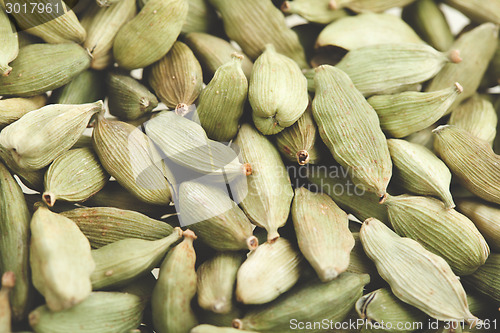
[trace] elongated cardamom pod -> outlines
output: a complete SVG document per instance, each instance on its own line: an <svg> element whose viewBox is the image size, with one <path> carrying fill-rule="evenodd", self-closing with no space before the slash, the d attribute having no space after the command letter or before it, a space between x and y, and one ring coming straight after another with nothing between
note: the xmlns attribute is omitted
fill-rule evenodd
<svg viewBox="0 0 500 333"><path fill-rule="evenodd" d="M83 133L93 115L103 111L103 104L101 100L95 103L76 105L70 105L58 104L48 105L37 110L29 112L20 119L6 127L0 132L0 145L7 149L18 166L22 168L33 170L41 169L49 164L56 158L66 151L70 149L73 145Z"/></svg>
<svg viewBox="0 0 500 333"><path fill-rule="evenodd" d="M378 118L375 111L366 101L362 95L352 84L351 80L346 73L339 69L328 65L323 65L316 68L315 82L316 86L316 94L313 101L312 108L314 118L318 126L319 132L323 141L327 145L336 161L349 171L352 176L367 188L367 190L373 192L383 200L386 195L386 189L392 174L392 164L385 136L379 126Z"/></svg>
<svg viewBox="0 0 500 333"><path fill-rule="evenodd" d="M290 14L296 14L311 22L321 24L326 24L344 17L348 15L345 10L337 10L331 7L332 0L295 0L291 1L284 1L281 6L281 10L285 13Z"/></svg>
<svg viewBox="0 0 500 333"><path fill-rule="evenodd" d="M377 282L381 279L374 264L366 254L364 251L363 246L360 239L359 232L353 232L352 234L355 240L355 244L350 254L349 266L346 271L351 273L362 274L366 274L370 275L371 282Z"/></svg>
<svg viewBox="0 0 500 333"><path fill-rule="evenodd" d="M382 12L388 9L395 7L403 7L408 4L415 0L332 0L331 5L334 8L340 9L341 8L347 8L355 12Z"/></svg>
<svg viewBox="0 0 500 333"><path fill-rule="evenodd" d="M4 10L0 10L0 44L2 47L0 51L0 75L4 76L8 76L13 69L8 65L12 61L17 57L19 50L18 35L16 29L14 25L10 20L7 14Z"/></svg>
<svg viewBox="0 0 500 333"><path fill-rule="evenodd" d="M105 89L104 73L99 71L90 70L86 70L75 77L66 85L53 91L50 100L51 104L82 104L95 102L99 100L104 100L106 96Z"/></svg>
<svg viewBox="0 0 500 333"><path fill-rule="evenodd" d="M445 3L454 8L458 10L470 18L475 22L481 23L488 22L492 22L496 24L500 24L500 1L496 0L492 0L486 3L486 2L478 0L445 0Z"/></svg>
<svg viewBox="0 0 500 333"><path fill-rule="evenodd" d="M394 295L404 302L413 306L435 319L446 321L473 321L477 318L469 311L465 292L460 282L444 259L428 251L421 245L412 239L400 237L381 222L370 217L363 223L360 233L361 240L366 253L375 262L378 271L383 279L388 282Z"/></svg>
<svg viewBox="0 0 500 333"><path fill-rule="evenodd" d="M188 0L189 6L188 14L186 20L183 25L181 31L184 35L193 32L209 32L215 29L217 29L217 25L220 25L217 15L214 9L209 5L207 0Z"/></svg>
<svg viewBox="0 0 500 333"><path fill-rule="evenodd" d="M497 305L500 304L500 276L498 272L500 268L500 254L493 253L488 259L484 265L482 266L473 274L464 278L464 283L469 286L483 294L494 300Z"/></svg>
<svg viewBox="0 0 500 333"><path fill-rule="evenodd" d="M0 129L10 124L19 119L27 113L38 109L46 105L47 101L47 98L45 94L40 95L29 98L9 98L0 100Z"/></svg>

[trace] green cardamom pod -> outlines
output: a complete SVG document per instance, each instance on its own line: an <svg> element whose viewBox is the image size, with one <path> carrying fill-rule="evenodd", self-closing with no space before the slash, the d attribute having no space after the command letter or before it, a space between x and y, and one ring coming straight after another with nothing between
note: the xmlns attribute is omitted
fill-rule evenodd
<svg viewBox="0 0 500 333"><path fill-rule="evenodd" d="M444 2L448 5L458 10L464 14L472 20L472 21L477 23L492 22L498 25L500 24L500 0L490 0L486 2L479 0L445 0Z"/></svg>
<svg viewBox="0 0 500 333"><path fill-rule="evenodd" d="M24 185L30 189L39 192L43 192L44 186L44 176L48 167L41 169L37 170L33 170L19 167L17 163L9 151L0 145L0 159L7 167L11 172L19 177L23 185ZM37 202L40 198L38 197Z"/></svg>
<svg viewBox="0 0 500 333"><path fill-rule="evenodd" d="M332 0L295 0L291 1L284 1L281 6L282 11L287 14L296 14L310 22L321 24L328 24L334 21L347 16L349 14L344 10L337 10L332 7Z"/></svg>
<svg viewBox="0 0 500 333"><path fill-rule="evenodd" d="M369 12L383 12L394 7L403 7L416 0L331 0L331 6L336 9L346 8L358 13Z"/></svg>
<svg viewBox="0 0 500 333"><path fill-rule="evenodd" d="M349 266L346 271L351 273L362 274L369 274L372 282L377 282L381 279L374 264L366 254L363 249L363 246L360 239L359 232L352 233L355 240L355 244L350 254Z"/></svg>
<svg viewBox="0 0 500 333"><path fill-rule="evenodd" d="M17 57L19 50L18 34L14 25L10 20L8 15L4 10L0 10L0 45L2 45L0 52L0 75L4 76L8 76L13 69L8 65Z"/></svg>
<svg viewBox="0 0 500 333"><path fill-rule="evenodd" d="M7 333L11 332L11 315L12 311L9 298L10 294L14 288L16 283L16 278L15 274L11 271L7 271L1 275L0 301L0 330Z"/></svg>
<svg viewBox="0 0 500 333"><path fill-rule="evenodd" d="M209 32L212 30L217 29L217 27L220 23L218 19L217 15L214 9L209 5L207 0L188 0L189 6L188 14L186 20L183 25L181 31L184 35L193 32Z"/></svg>
<svg viewBox="0 0 500 333"><path fill-rule="evenodd" d="M202 324L195 327L189 332L192 333L243 333L258 333L253 331L241 330L229 327L220 327L206 324Z"/></svg>
<svg viewBox="0 0 500 333"><path fill-rule="evenodd" d="M53 91L51 95L50 102L52 104L82 104L95 102L99 100L104 100L106 96L105 92L104 73L102 72L91 70L86 70L76 76L66 85Z"/></svg>
<svg viewBox="0 0 500 333"><path fill-rule="evenodd" d="M28 98L9 98L0 100L0 129L10 124L19 119L27 113L39 109L47 104L47 96L44 94Z"/></svg>
<svg viewBox="0 0 500 333"><path fill-rule="evenodd" d="M496 253L492 253L484 265L479 268L474 274L464 277L464 283L484 295L495 301L497 307L500 303L500 275L498 274L500 267L500 254Z"/></svg>

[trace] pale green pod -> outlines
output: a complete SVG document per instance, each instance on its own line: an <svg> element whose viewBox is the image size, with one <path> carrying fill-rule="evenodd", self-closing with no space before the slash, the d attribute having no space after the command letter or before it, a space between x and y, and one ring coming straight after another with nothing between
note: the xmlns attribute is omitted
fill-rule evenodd
<svg viewBox="0 0 500 333"><path fill-rule="evenodd" d="M430 150L433 150L434 136L433 132L432 132L437 126L438 125L434 124L433 125L411 134L403 139L407 141L412 143L421 145L425 147Z"/></svg>
<svg viewBox="0 0 500 333"><path fill-rule="evenodd" d="M153 294L151 302L152 306L153 320L154 328L157 333L187 333L198 324L197 320L190 304L193 297L195 296L197 287L197 279L195 268L196 254L193 247L193 241L196 237L193 232L188 229L184 233L184 240L170 251L162 262L158 279Z"/></svg>
<svg viewBox="0 0 500 333"><path fill-rule="evenodd" d="M320 34L316 42L316 48L328 46L336 46L347 50L351 50L366 46L381 44L387 44L410 43L423 44L423 42L417 34L399 17L389 14L364 13L359 15L343 17L325 27Z"/></svg>
<svg viewBox="0 0 500 333"><path fill-rule="evenodd" d="M473 135L464 130L452 125L440 126L433 131L435 134L434 146L441 159L447 164L454 176L456 176L462 185L468 190L481 198L500 205L500 156L495 154L490 145L486 142L473 136Z"/></svg>
<svg viewBox="0 0 500 333"><path fill-rule="evenodd" d="M397 138L401 138L409 135L426 128L433 124L446 114L451 106L463 91L462 85L456 83L452 86L441 90L430 92L405 92L389 95L378 95L368 98L368 102L377 112L382 130L391 136Z"/></svg>
<svg viewBox="0 0 500 333"><path fill-rule="evenodd" d="M162 58L170 49L179 35L183 24L188 14L188 0L149 0L137 15L120 28L114 40L113 49L114 56L120 67L129 70L148 66Z"/></svg>
<svg viewBox="0 0 500 333"><path fill-rule="evenodd" d="M216 29L218 24L220 24L216 13L214 9L209 5L207 0L188 0L189 6L188 14L181 31L184 35L193 32L209 32L214 29Z"/></svg>
<svg viewBox="0 0 500 333"><path fill-rule="evenodd" d="M398 139L389 139L387 142L393 163L395 168L394 173L396 182L408 191L416 194L436 196L442 200L447 210L456 207L450 190L451 178L451 173L446 164L436 157L434 153L425 147L421 145Z"/></svg>
<svg viewBox="0 0 500 333"><path fill-rule="evenodd" d="M362 274L366 274L370 275L371 281L374 282L380 280L376 267L372 261L368 257L364 251L360 239L359 232L353 232L352 234L355 240L355 244L350 254L349 266L346 271L351 273Z"/></svg>
<svg viewBox="0 0 500 333"><path fill-rule="evenodd" d="M360 233L361 240L366 253L375 262L378 271L382 278L388 282L394 295L404 302L413 306L435 319L446 321L464 321L468 322L478 319L469 311L465 292L460 282L444 259L428 251L421 245L412 239L400 237L380 221L370 218L363 223Z"/></svg>
<svg viewBox="0 0 500 333"><path fill-rule="evenodd" d="M476 0L445 0L444 2L448 5L458 10L464 14L468 17L473 21L478 23L491 22L496 24L500 24L500 0L490 0L486 1Z"/></svg>
<svg viewBox="0 0 500 333"><path fill-rule="evenodd" d="M44 185L45 192L42 194L42 198L47 205L51 207L55 204L56 200L61 200L73 202L77 202L84 201L102 189L109 179L109 176L100 164L98 158L91 148L79 148L67 151L54 160L45 174Z"/></svg>
<svg viewBox="0 0 500 333"><path fill-rule="evenodd" d="M12 156L9 150L6 149L0 145L0 158L2 161L12 173L18 176L23 184L30 189L38 192L42 192L44 187L44 177L47 167L42 169L37 170L33 170L19 167L17 163Z"/></svg>
<svg viewBox="0 0 500 333"><path fill-rule="evenodd" d="M201 125L206 132L208 137L211 139L223 142L228 142L235 137L238 130L239 121L243 114L248 91L248 82L242 68L242 56L234 55L229 62L220 66L215 73L212 79L200 95L196 111L198 115Z"/></svg>
<svg viewBox="0 0 500 333"><path fill-rule="evenodd" d="M58 104L48 105L37 110L29 112L20 119L6 127L0 133L0 145L7 149L11 156L19 167L32 170L38 170L48 165L56 158L66 151L70 149L82 134L87 126L90 120L95 114L103 111L103 105L102 100L98 102L78 105L70 105Z"/></svg>
<svg viewBox="0 0 500 333"><path fill-rule="evenodd" d="M428 250L442 257L449 265L457 275L464 275L471 274L486 261L490 252L488 245L485 240L472 221L465 216L453 209L446 209L443 203L435 198L403 195L399 196L391 196L385 201L392 227L399 235L416 240Z"/></svg>
<svg viewBox="0 0 500 333"><path fill-rule="evenodd" d="M423 40L436 49L443 52L449 50L454 41L454 37L443 13L437 3L433 0L418 0L403 8L402 17L418 34Z"/></svg>
<svg viewBox="0 0 500 333"><path fill-rule="evenodd" d="M457 203L458 210L471 219L494 251L499 252L500 250L500 207L475 199L464 199L459 199Z"/></svg>
<svg viewBox="0 0 500 333"><path fill-rule="evenodd" d="M500 304L500 275L498 274L500 267L500 254L494 253L488 259L484 265L482 266L473 274L464 278L464 283L469 286L476 290L482 294L494 300L496 305Z"/></svg>
<svg viewBox="0 0 500 333"><path fill-rule="evenodd" d="M376 113L361 94L352 84L351 80L346 73L335 67L326 64L316 68L315 82L316 92L312 105L313 116L318 126L319 132L323 142L327 145L335 160L369 191L374 192L382 201L386 194L386 189L392 174L392 164L385 136L379 126L379 121Z"/></svg>
<svg viewBox="0 0 500 333"><path fill-rule="evenodd" d="M485 141L492 145L497 133L496 129L498 120L497 115L492 103L479 95L475 94L455 108L452 112L448 124L454 125L467 131L476 137Z"/></svg>
<svg viewBox="0 0 500 333"><path fill-rule="evenodd" d="M0 45L2 45L0 52L0 75L4 76L8 76L13 69L8 65L17 57L19 50L18 34L14 25L10 20L7 14L4 10L0 10Z"/></svg>
<svg viewBox="0 0 500 333"><path fill-rule="evenodd" d="M120 240L95 250L92 250L92 256L96 265L91 277L90 275L93 290L97 290L121 286L123 286L135 280L148 273L161 262L170 247L182 237L182 229L176 228L170 235L162 239L153 241L129 238Z"/></svg>
<svg viewBox="0 0 500 333"><path fill-rule="evenodd" d="M369 275L363 274L344 273L336 279L326 283L314 280L296 287L292 290L273 302L252 309L241 319L235 319L233 322L233 327L246 330L255 330L259 332L263 332L282 333L289 332L293 325L302 322L311 322L327 320L329 324L333 320L333 324L343 321L350 311L358 298L362 296L364 286L369 283L370 279Z"/></svg>
<svg viewBox="0 0 500 333"><path fill-rule="evenodd" d="M52 311L60 311L71 308L86 299L91 294L91 285L90 276L96 267L92 258L90 245L88 240L75 224L69 219L61 215L50 212L47 208L42 206L37 209L33 215L31 223L30 263L33 285L45 298L48 308Z"/></svg>
<svg viewBox="0 0 500 333"><path fill-rule="evenodd" d="M332 6L338 9L343 8L347 8L359 13L366 12L382 12L395 7L403 7L411 3L416 0L332 0Z"/></svg>
<svg viewBox="0 0 500 333"><path fill-rule="evenodd" d="M239 252L220 252L199 266L197 272L197 301L201 308L217 313L223 314L230 313L233 309L232 299L236 281L236 277L238 270L244 259L244 255Z"/></svg>
<svg viewBox="0 0 500 333"><path fill-rule="evenodd" d="M246 333L257 333L254 331L241 330L230 327L220 327L206 324L202 324L195 327L189 332L192 333Z"/></svg>
<svg viewBox="0 0 500 333"><path fill-rule="evenodd" d="M234 0L208 0L221 14L225 31L230 39L236 41L246 54L253 59L257 59L264 50L267 44L273 44L277 52L286 56L293 60L302 68L307 68L308 66L303 48L298 39L297 34L287 26L283 15L279 9L275 7L271 1L267 0L233 1Z"/></svg>
<svg viewBox="0 0 500 333"><path fill-rule="evenodd" d="M200 238L206 244L215 249L220 251L249 249L254 250L258 245L258 240L253 234L253 226L242 210L238 206L229 196L226 188L221 188L193 181L185 181L181 183L179 190L178 207L180 215L182 226L189 226Z"/></svg>
<svg viewBox="0 0 500 333"><path fill-rule="evenodd" d="M344 17L348 16L348 13L344 10L337 10L331 7L332 0L294 0L292 1L284 1L281 6L281 10L285 13L290 14L296 14L311 22L321 24L327 24Z"/></svg>
<svg viewBox="0 0 500 333"><path fill-rule="evenodd" d="M296 189L291 211L299 248L301 252L315 270L319 277L324 282L331 281L348 269L350 257L350 253L354 246L355 241L348 227L348 218L346 213L338 207L332 199L327 195L323 193L315 193L311 192L305 188Z"/></svg>
<svg viewBox="0 0 500 333"><path fill-rule="evenodd" d="M309 101L309 97L307 91L307 81L297 64L291 59L277 52L273 45L267 45L265 50L258 58L255 62L252 71L248 92L248 98L252 108L252 115L255 126L265 135L275 134L294 124L306 110Z"/></svg>
<svg viewBox="0 0 500 333"><path fill-rule="evenodd" d="M138 327L141 322L144 308L144 303L138 296L131 294L116 292L93 292L86 300L72 308L63 311L53 312L45 305L39 307L30 313L29 318L30 325L33 329L35 333L106 333L129 332Z"/></svg>
<svg viewBox="0 0 500 333"><path fill-rule="evenodd" d="M53 91L50 98L50 104L82 104L95 102L99 100L104 100L106 96L104 81L104 73L102 72L91 70L86 70L76 76L66 85Z"/></svg>
<svg viewBox="0 0 500 333"><path fill-rule="evenodd" d="M425 91L435 91L448 87L456 82L460 82L463 87L463 92L455 101L450 110L450 111L462 101L473 95L476 91L486 70L488 65L496 50L498 37L499 27L491 23L485 23L461 35L452 45L449 49L456 50L455 55L461 62L446 64L443 68L432 80L427 87Z"/></svg>
<svg viewBox="0 0 500 333"><path fill-rule="evenodd" d="M47 104L47 96L44 94L36 96L29 98L9 98L0 100L0 129L10 124L19 119L27 113L39 109Z"/></svg>
<svg viewBox="0 0 500 333"><path fill-rule="evenodd" d="M9 298L10 294L15 287L16 279L16 275L11 271L7 271L1 275L0 301L0 331L10 333L11 331L11 317L12 311Z"/></svg>
<svg viewBox="0 0 500 333"><path fill-rule="evenodd" d="M249 124L243 124L235 140L235 144L240 148L244 163L250 164L251 174L247 177L248 187L248 193L240 205L252 222L258 226L265 228L267 232L267 240L271 241L279 238L278 228L282 227L286 223L290 210L290 206L293 196L293 191L291 185L289 176L278 151L268 139Z"/></svg>
<svg viewBox="0 0 500 333"><path fill-rule="evenodd" d="M74 43L56 44L32 44L20 48L17 58L10 64L13 69L10 75L6 77L0 76L0 95L5 96L18 96L25 97L34 96L61 87L69 82L77 75L89 67L91 58L88 52L80 46Z"/></svg>
<svg viewBox="0 0 500 333"><path fill-rule="evenodd" d="M297 283L303 268L303 256L295 246L284 238L280 238L271 243L267 242L259 246L256 250L251 252L248 257L241 265L237 273L236 288L235 294L238 301L247 304L262 304L270 302L289 290Z"/></svg>

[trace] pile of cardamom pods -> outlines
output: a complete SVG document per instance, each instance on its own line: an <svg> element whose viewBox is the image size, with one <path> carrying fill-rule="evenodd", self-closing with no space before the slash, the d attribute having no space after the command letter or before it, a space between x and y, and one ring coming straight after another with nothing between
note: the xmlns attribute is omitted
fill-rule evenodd
<svg viewBox="0 0 500 333"><path fill-rule="evenodd" d="M0 332L67 333L393 332L500 332L500 326L500 88L500 0L37 0L0 0ZM464 21L463 27L450 29L451 15Z"/></svg>

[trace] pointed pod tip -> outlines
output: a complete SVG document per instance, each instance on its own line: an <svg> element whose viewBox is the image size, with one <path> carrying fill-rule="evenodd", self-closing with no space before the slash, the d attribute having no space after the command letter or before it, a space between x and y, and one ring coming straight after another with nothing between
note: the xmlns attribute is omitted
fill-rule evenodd
<svg viewBox="0 0 500 333"><path fill-rule="evenodd" d="M386 201L389 195L387 194L389 193L383 193L383 195L379 197L379 204L384 204Z"/></svg>
<svg viewBox="0 0 500 333"><path fill-rule="evenodd" d="M441 125L436 128L432 130L432 133L439 135L443 130L450 126L451 125Z"/></svg>
<svg viewBox="0 0 500 333"><path fill-rule="evenodd" d="M234 60L238 61L240 64L244 59L244 55L238 52L234 52L231 54L231 58Z"/></svg>
<svg viewBox="0 0 500 333"><path fill-rule="evenodd" d="M179 227L175 227L173 232L175 235L176 233L179 238L183 236L183 230Z"/></svg>
<svg viewBox="0 0 500 333"><path fill-rule="evenodd" d="M328 4L328 8L331 10L335 10L338 9L338 5L336 0L330 0Z"/></svg>
<svg viewBox="0 0 500 333"><path fill-rule="evenodd" d="M309 162L310 158L309 154L307 150L301 150L296 153L297 160L299 165L305 165Z"/></svg>
<svg viewBox="0 0 500 333"><path fill-rule="evenodd" d="M271 244L277 241L280 237L279 233L276 231L268 231L267 240L268 243Z"/></svg>
<svg viewBox="0 0 500 333"><path fill-rule="evenodd" d="M12 67L11 67L7 65L8 66L0 66L0 71L2 74L2 76L9 76L9 75L12 71Z"/></svg>
<svg viewBox="0 0 500 333"><path fill-rule="evenodd" d="M283 11L285 13L289 13L290 11L290 2L288 1L284 1L282 5L281 6L281 11Z"/></svg>
<svg viewBox="0 0 500 333"><path fill-rule="evenodd" d="M53 193L49 192L45 192L42 194L42 198L45 203L50 207L53 207L56 201L55 195Z"/></svg>
<svg viewBox="0 0 500 333"><path fill-rule="evenodd" d="M452 62L457 64L463 61L460 55L460 50L456 49L454 49L449 52L449 58L451 61Z"/></svg>
<svg viewBox="0 0 500 333"><path fill-rule="evenodd" d="M456 89L459 94L463 92L464 90L464 88L457 82L455 82L454 85Z"/></svg>
<svg viewBox="0 0 500 333"><path fill-rule="evenodd" d="M256 249L258 247L259 243L258 238L254 236L251 236L246 239L246 243L249 250L252 251Z"/></svg>
<svg viewBox="0 0 500 333"><path fill-rule="evenodd" d="M244 175L248 176L252 174L252 167L250 163L244 163L243 166L243 171Z"/></svg>
<svg viewBox="0 0 500 333"><path fill-rule="evenodd" d="M197 237L195 233L191 230L190 229L186 229L183 233L184 238L192 239L193 240L197 239Z"/></svg>
<svg viewBox="0 0 500 333"><path fill-rule="evenodd" d="M241 319L233 319L232 323L232 327L238 329L243 329L243 323Z"/></svg>
<svg viewBox="0 0 500 333"><path fill-rule="evenodd" d="M339 273L336 267L328 267L321 272L320 276L320 280L323 282L328 282L333 280L339 276Z"/></svg>
<svg viewBox="0 0 500 333"><path fill-rule="evenodd" d="M11 271L6 271L8 272L3 273L1 280L2 288L10 289L14 288L15 284L15 273Z"/></svg>

